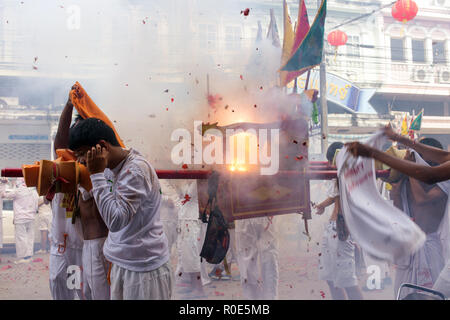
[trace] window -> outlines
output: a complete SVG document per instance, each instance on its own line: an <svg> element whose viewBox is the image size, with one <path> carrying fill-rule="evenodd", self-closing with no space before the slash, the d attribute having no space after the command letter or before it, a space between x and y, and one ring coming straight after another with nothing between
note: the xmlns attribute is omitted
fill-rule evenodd
<svg viewBox="0 0 450 320"><path fill-rule="evenodd" d="M13 209L13 200L3 200L3 210L8 210L12 211Z"/></svg>
<svg viewBox="0 0 450 320"><path fill-rule="evenodd" d="M217 29L216 25L206 24L202 24L200 25L199 26L199 44L200 48L213 49L216 47Z"/></svg>
<svg viewBox="0 0 450 320"><path fill-rule="evenodd" d="M229 50L233 50L240 49L241 47L241 27L229 26L225 29L226 36L225 34L226 45L226 49Z"/></svg>
<svg viewBox="0 0 450 320"><path fill-rule="evenodd" d="M391 60L396 61L403 61L405 60L404 51L404 40L402 39L391 38Z"/></svg>
<svg viewBox="0 0 450 320"><path fill-rule="evenodd" d="M360 57L360 41L359 36L348 36L348 39L346 47L347 49L347 53L349 56L353 56Z"/></svg>
<svg viewBox="0 0 450 320"><path fill-rule="evenodd" d="M433 60L433 64L444 64L446 63L445 50L445 42L443 41L433 41L432 44Z"/></svg>
<svg viewBox="0 0 450 320"><path fill-rule="evenodd" d="M412 40L412 58L413 62L418 63L424 63L425 61L425 41L423 40Z"/></svg>

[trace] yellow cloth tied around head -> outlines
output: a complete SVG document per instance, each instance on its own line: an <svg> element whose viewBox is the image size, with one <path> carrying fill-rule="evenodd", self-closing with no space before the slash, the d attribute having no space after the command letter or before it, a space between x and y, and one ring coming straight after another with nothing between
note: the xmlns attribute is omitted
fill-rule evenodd
<svg viewBox="0 0 450 320"><path fill-rule="evenodd" d="M92 100L83 88L77 81L70 93L70 97L73 104L83 119L92 118L96 118L101 120L105 122L108 126L112 128L119 143L122 148L125 147L113 124L109 119Z"/></svg>

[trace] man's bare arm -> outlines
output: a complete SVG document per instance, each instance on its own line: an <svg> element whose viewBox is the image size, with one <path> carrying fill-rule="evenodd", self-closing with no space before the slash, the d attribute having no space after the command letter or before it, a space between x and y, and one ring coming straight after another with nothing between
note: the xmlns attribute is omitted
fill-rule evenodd
<svg viewBox="0 0 450 320"><path fill-rule="evenodd" d="M396 141L416 151L421 154L421 155L426 161L430 161L435 162L441 164L445 162L450 161L450 153L441 149L426 145L419 142L416 143L415 141L408 138L409 137L399 135L393 131L391 126L389 125L384 128L384 132L391 140Z"/></svg>
<svg viewBox="0 0 450 320"><path fill-rule="evenodd" d="M421 165L405 160L394 157L388 154L376 149L358 142L352 142L354 143L345 144L351 154L356 157L359 156L373 158L409 176L430 184L448 180L450 179L450 160L438 166L431 167L429 166Z"/></svg>
<svg viewBox="0 0 450 320"><path fill-rule="evenodd" d="M69 144L69 132L70 126L72 119L73 105L69 96L69 97L60 117L57 132L55 137L54 146L54 150L67 148Z"/></svg>

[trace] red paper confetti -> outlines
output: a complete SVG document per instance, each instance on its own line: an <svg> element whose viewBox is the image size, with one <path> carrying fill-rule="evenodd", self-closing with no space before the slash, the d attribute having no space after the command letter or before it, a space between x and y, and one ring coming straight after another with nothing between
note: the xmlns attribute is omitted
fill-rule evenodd
<svg viewBox="0 0 450 320"><path fill-rule="evenodd" d="M174 102L174 98L171 98L171 102L173 103Z"/></svg>
<svg viewBox="0 0 450 320"><path fill-rule="evenodd" d="M260 90L263 90L263 86L262 87L261 85Z"/></svg>
<svg viewBox="0 0 450 320"><path fill-rule="evenodd" d="M320 295L323 297L321 298L325 298L325 293L321 290L320 291Z"/></svg>
<svg viewBox="0 0 450 320"><path fill-rule="evenodd" d="M37 258L32 261L33 263L37 262L41 262L44 260L40 258Z"/></svg>
<svg viewBox="0 0 450 320"><path fill-rule="evenodd" d="M143 22L141 23L146 24L146 21L144 20L141 21Z"/></svg>
<svg viewBox="0 0 450 320"><path fill-rule="evenodd" d="M168 108L166 108L166 111L168 111Z"/></svg>
<svg viewBox="0 0 450 320"><path fill-rule="evenodd" d="M4 266L0 269L1 270L3 270L1 271L6 270L12 268L12 266L8 265Z"/></svg>
<svg viewBox="0 0 450 320"><path fill-rule="evenodd" d="M35 66L33 66L34 71L35 70L37 70L39 69Z"/></svg>
<svg viewBox="0 0 450 320"><path fill-rule="evenodd" d="M297 156L296 159L298 161L303 160L303 156Z"/></svg>
<svg viewBox="0 0 450 320"><path fill-rule="evenodd" d="M183 164L182 167L184 169L188 169L188 168L187 164Z"/></svg>
<svg viewBox="0 0 450 320"><path fill-rule="evenodd" d="M255 103L254 108L257 108L257 105Z"/></svg>
<svg viewBox="0 0 450 320"><path fill-rule="evenodd" d="M224 296L224 293L217 291L215 291L215 295L218 296Z"/></svg>
<svg viewBox="0 0 450 320"><path fill-rule="evenodd" d="M243 80L243 76L241 75L240 74L240 79Z"/></svg>
<svg viewBox="0 0 450 320"><path fill-rule="evenodd" d="M250 11L249 7L248 9L247 7L246 9L241 11L241 14L244 14L244 16L248 16Z"/></svg>
<svg viewBox="0 0 450 320"><path fill-rule="evenodd" d="M297 144L299 143L295 140L293 140L293 143Z"/></svg>
<svg viewBox="0 0 450 320"><path fill-rule="evenodd" d="M219 101L223 100L223 98L218 94L216 94L214 95L211 94L207 96L208 103L210 107L215 108L216 108Z"/></svg>
<svg viewBox="0 0 450 320"><path fill-rule="evenodd" d="M128 87L128 84L126 84L124 85Z"/></svg>
<svg viewBox="0 0 450 320"><path fill-rule="evenodd" d="M187 194L185 194L184 199L186 199L182 201L182 205L186 204L187 202L191 200L191 197Z"/></svg>

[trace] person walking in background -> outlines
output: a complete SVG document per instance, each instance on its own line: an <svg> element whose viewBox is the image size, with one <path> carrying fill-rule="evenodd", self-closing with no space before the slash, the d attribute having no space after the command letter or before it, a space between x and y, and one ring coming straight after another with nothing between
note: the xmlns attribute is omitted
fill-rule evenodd
<svg viewBox="0 0 450 320"><path fill-rule="evenodd" d="M13 211L14 215L13 222L15 226L15 232L16 250L17 260L13 263L17 264L30 262L33 254L34 242L34 221L36 217L38 206L38 195L35 188L29 188L26 186L23 177L16 180L16 188L13 190L3 192L4 198L13 200Z"/></svg>
<svg viewBox="0 0 450 320"><path fill-rule="evenodd" d="M48 246L49 240L48 236L50 231L52 215L52 210L50 204L43 196L39 197L38 206L37 222L39 230L41 234L41 243L40 250L36 252L37 254L49 252Z"/></svg>

